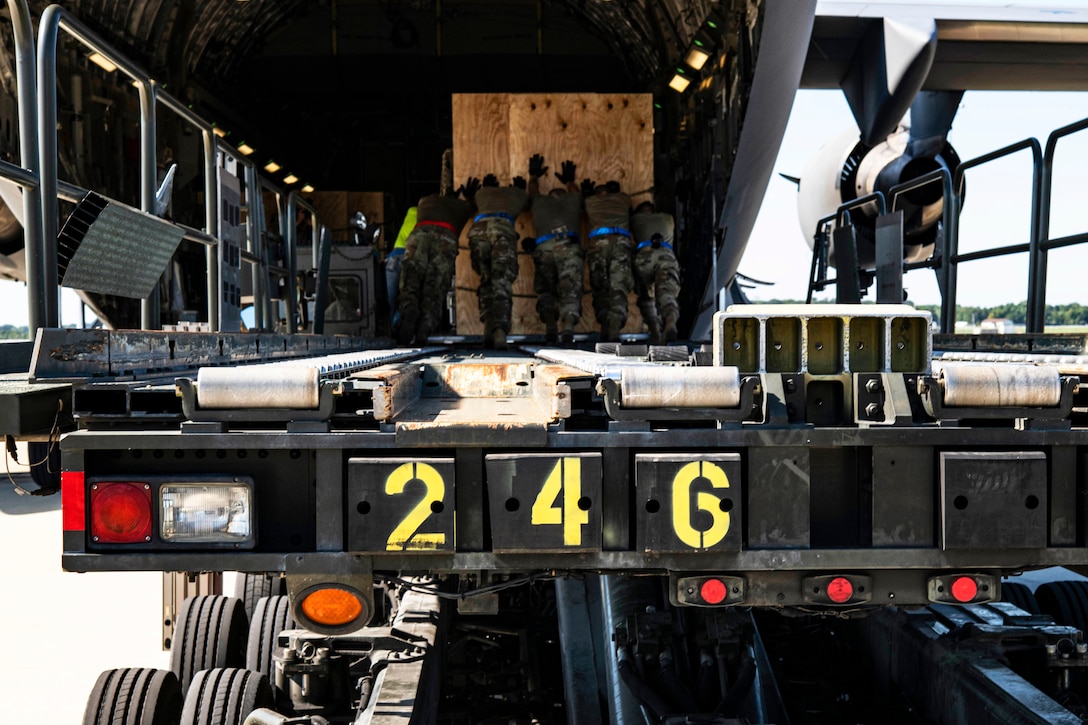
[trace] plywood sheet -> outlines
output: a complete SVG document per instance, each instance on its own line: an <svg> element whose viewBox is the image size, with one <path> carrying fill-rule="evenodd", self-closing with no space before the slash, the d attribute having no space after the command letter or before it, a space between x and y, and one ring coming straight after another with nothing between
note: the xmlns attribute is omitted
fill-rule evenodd
<svg viewBox="0 0 1088 725"><path fill-rule="evenodd" d="M355 212L362 211L366 216L369 224L384 224L384 195L380 192L332 191L317 191L304 198L315 207L322 223L331 229L335 242L349 242L354 239L350 221ZM396 234L396 230L382 230L386 234Z"/></svg>
<svg viewBox="0 0 1088 725"><path fill-rule="evenodd" d="M616 179L636 204L649 198L653 180L653 110L651 94L459 94L453 96L454 180L458 187L467 177L494 173L502 184L509 184L514 176L528 177L528 158L536 152L544 155L549 172L541 180L541 194L561 184L553 175L568 158L578 165L578 182L587 177L598 183ZM459 334L483 334L475 295L479 277L471 270L466 233L462 235L456 275L457 330ZM544 326L536 315L532 255L520 254L519 276L514 285L515 300L512 327L513 334L544 333ZM587 279L580 332L597 329L591 306ZM632 294L629 301L629 320L624 332L637 332L644 328ZM520 215L517 225L520 237L536 235L528 212Z"/></svg>

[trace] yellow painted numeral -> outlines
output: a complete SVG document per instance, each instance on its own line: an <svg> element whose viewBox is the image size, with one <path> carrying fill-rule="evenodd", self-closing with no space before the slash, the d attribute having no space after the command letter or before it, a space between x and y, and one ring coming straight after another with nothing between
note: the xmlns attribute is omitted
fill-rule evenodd
<svg viewBox="0 0 1088 725"><path fill-rule="evenodd" d="M446 537L444 533L415 533L431 513L433 503L443 503L445 488L444 479L433 466L425 463L404 463L395 469L386 479L385 490L386 495L401 495L410 481L419 479L425 486L424 496L387 538L387 550L392 551L417 550L434 550L445 543Z"/></svg>
<svg viewBox="0 0 1088 725"><path fill-rule="evenodd" d="M531 524L536 525L563 524L563 544L567 546L576 546L582 544L581 526L588 523L589 519L588 511L582 510L578 504L581 497L581 459L577 457L565 457L556 462L534 502L531 511ZM556 503L562 494L562 504Z"/></svg>
<svg viewBox="0 0 1088 725"><path fill-rule="evenodd" d="M711 493L703 491L697 492L695 496L695 509L711 515L712 523L709 529L702 531L696 530L692 524L692 505L691 487L695 480L700 477L708 480L713 488L718 489L730 488L729 480L723 469L715 463L707 461L693 461L683 466L674 477L672 484L672 507L674 531L681 542L693 548L704 549L715 545L722 541L727 534L730 526L730 514L720 509L720 499Z"/></svg>

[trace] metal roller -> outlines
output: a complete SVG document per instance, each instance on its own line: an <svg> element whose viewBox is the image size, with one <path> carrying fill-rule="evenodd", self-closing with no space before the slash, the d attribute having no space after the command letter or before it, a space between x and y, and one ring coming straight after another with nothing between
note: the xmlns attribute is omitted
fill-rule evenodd
<svg viewBox="0 0 1088 725"><path fill-rule="evenodd" d="M201 408L209 409L272 408L302 409L317 409L319 405L319 370L314 367L271 365L231 368L200 368L197 379L197 399Z"/></svg>
<svg viewBox="0 0 1088 725"><path fill-rule="evenodd" d="M738 367L676 367L651 365L626 367L621 371L620 383L623 408L677 408L688 407L711 408L736 408L740 402L740 376Z"/></svg>
<svg viewBox="0 0 1088 725"><path fill-rule="evenodd" d="M1030 365L1001 365L964 364L960 365L946 365L938 376L944 392L943 399L944 405L952 407L1053 407L1058 405L1061 397L1061 381L1059 371L1055 368Z"/></svg>

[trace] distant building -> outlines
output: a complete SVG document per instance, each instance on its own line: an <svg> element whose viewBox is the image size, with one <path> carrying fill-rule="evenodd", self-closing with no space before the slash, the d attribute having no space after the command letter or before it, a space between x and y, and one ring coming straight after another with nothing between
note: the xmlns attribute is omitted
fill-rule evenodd
<svg viewBox="0 0 1088 725"><path fill-rule="evenodd" d="M1004 318L986 318L980 324L980 333L1003 334L1015 333L1015 328L1014 324L1011 320Z"/></svg>

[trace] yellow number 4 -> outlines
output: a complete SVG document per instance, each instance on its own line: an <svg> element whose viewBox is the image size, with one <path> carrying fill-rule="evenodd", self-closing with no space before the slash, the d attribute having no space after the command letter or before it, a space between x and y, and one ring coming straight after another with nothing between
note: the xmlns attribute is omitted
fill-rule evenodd
<svg viewBox="0 0 1088 725"><path fill-rule="evenodd" d="M563 524L563 545L568 546L577 546L581 544L581 526L589 522L589 513L578 506L581 495L581 459L577 457L565 457L556 462L534 502L531 511L531 524L536 525ZM559 496L562 495L562 503L558 504Z"/></svg>

